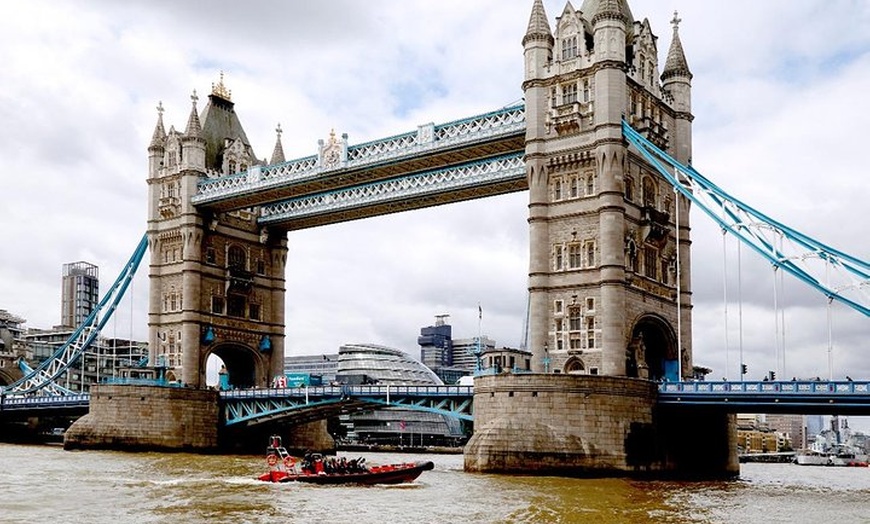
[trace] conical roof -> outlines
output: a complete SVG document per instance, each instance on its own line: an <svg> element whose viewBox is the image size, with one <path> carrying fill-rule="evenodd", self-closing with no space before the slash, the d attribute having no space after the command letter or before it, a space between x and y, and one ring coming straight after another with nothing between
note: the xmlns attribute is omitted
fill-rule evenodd
<svg viewBox="0 0 870 524"><path fill-rule="evenodd" d="M202 128L197 109L197 105L198 97L195 90L191 96L192 103L192 107L191 111L185 132L185 136L191 138L201 138L202 134Z"/></svg>
<svg viewBox="0 0 870 524"><path fill-rule="evenodd" d="M630 9L626 0L584 0L580 10L586 19L591 21L596 14L620 14L625 20L627 25L630 26L634 24L634 19Z"/></svg>
<svg viewBox="0 0 870 524"><path fill-rule="evenodd" d="M276 128L276 135L277 133L276 143L270 161L270 165L272 165L285 162L285 157L281 140L282 129L279 122Z"/></svg>
<svg viewBox="0 0 870 524"><path fill-rule="evenodd" d="M153 133L150 147L163 147L166 138L166 134L163 121L163 110L162 102L159 102L157 107L158 115L158 120Z"/></svg>
<svg viewBox="0 0 870 524"><path fill-rule="evenodd" d="M661 76L663 81L676 76L684 76L692 79L692 74L689 69L681 41L679 37L678 27L681 21L678 17L678 14L675 10L673 22L673 38L668 53L664 69Z"/></svg>
<svg viewBox="0 0 870 524"><path fill-rule="evenodd" d="M533 6L526 35L524 36L523 45L532 40L543 40L552 44L554 40L552 34L542 0L535 0Z"/></svg>

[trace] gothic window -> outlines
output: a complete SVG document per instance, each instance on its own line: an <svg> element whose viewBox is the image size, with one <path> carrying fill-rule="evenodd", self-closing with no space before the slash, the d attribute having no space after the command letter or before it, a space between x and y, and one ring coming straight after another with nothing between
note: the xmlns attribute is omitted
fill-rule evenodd
<svg viewBox="0 0 870 524"><path fill-rule="evenodd" d="M261 259L257 259L257 272L260 276L265 274L265 261Z"/></svg>
<svg viewBox="0 0 870 524"><path fill-rule="evenodd" d="M644 177L643 181L642 194L643 205L645 206L654 207L656 202L657 192L655 182L649 177Z"/></svg>
<svg viewBox="0 0 870 524"><path fill-rule="evenodd" d="M669 262L663 258L661 261L661 280L665 285L669 285Z"/></svg>
<svg viewBox="0 0 870 524"><path fill-rule="evenodd" d="M587 297L586 300L586 308L587 312L594 311L595 309L595 298L593 297Z"/></svg>
<svg viewBox="0 0 870 524"><path fill-rule="evenodd" d="M178 310L177 303L177 295L174 290L170 293L170 311L176 311Z"/></svg>
<svg viewBox="0 0 870 524"><path fill-rule="evenodd" d="M555 331L557 335L561 335L564 329L563 319L561 318L557 318L559 319L555 319Z"/></svg>
<svg viewBox="0 0 870 524"><path fill-rule="evenodd" d="M245 315L245 297L237 295L231 295L227 297L227 315L230 316L243 318Z"/></svg>
<svg viewBox="0 0 870 524"><path fill-rule="evenodd" d="M561 271L563 268L563 245L554 245L554 271Z"/></svg>
<svg viewBox="0 0 870 524"><path fill-rule="evenodd" d="M586 318L586 326L587 348L592 349L596 347L595 340L595 334L594 317L590 316Z"/></svg>
<svg viewBox="0 0 870 524"><path fill-rule="evenodd" d="M212 300L211 309L212 313L219 314L223 314L224 310L225 302L223 296L212 296Z"/></svg>
<svg viewBox="0 0 870 524"><path fill-rule="evenodd" d="M553 200L558 201L562 200L562 178L555 178L553 182Z"/></svg>
<svg viewBox="0 0 870 524"><path fill-rule="evenodd" d="M573 350L577 350L582 349L582 340L580 336L576 334L571 334L569 342L569 348Z"/></svg>
<svg viewBox="0 0 870 524"><path fill-rule="evenodd" d="M237 172L236 169L236 163L233 159L228 162L228 173L226 174L233 174Z"/></svg>
<svg viewBox="0 0 870 524"><path fill-rule="evenodd" d="M556 349L559 350L563 350L564 348L564 343L563 338L559 337L556 341Z"/></svg>
<svg viewBox="0 0 870 524"><path fill-rule="evenodd" d="M568 60L576 57L578 53L577 52L577 35L570 37L562 39L561 44L562 56L562 60Z"/></svg>
<svg viewBox="0 0 870 524"><path fill-rule="evenodd" d="M577 176L571 178L570 183L570 198L577 198L579 195L579 182Z"/></svg>
<svg viewBox="0 0 870 524"><path fill-rule="evenodd" d="M228 256L228 267L235 269L243 270L246 269L246 255L244 249L238 246L234 246L229 247Z"/></svg>
<svg viewBox="0 0 870 524"><path fill-rule="evenodd" d="M583 102L588 103L590 100L590 84L588 80L584 80L583 83Z"/></svg>
<svg viewBox="0 0 870 524"><path fill-rule="evenodd" d="M625 188L624 189L625 195L625 199L630 202L634 200L633 190L634 180L630 177L626 177L624 181Z"/></svg>
<svg viewBox="0 0 870 524"><path fill-rule="evenodd" d="M260 304L249 304L249 318L252 320L257 320L257 321L261 320L260 311Z"/></svg>
<svg viewBox="0 0 870 524"><path fill-rule="evenodd" d="M582 328L582 317L581 308L576 306L569 307L569 331L580 331Z"/></svg>
<svg viewBox="0 0 870 524"><path fill-rule="evenodd" d="M594 175L590 174L586 178L585 196L590 196L594 195Z"/></svg>
<svg viewBox="0 0 870 524"><path fill-rule="evenodd" d="M644 247L644 275L649 278L656 279L657 277L657 253L655 249L650 247Z"/></svg>
<svg viewBox="0 0 870 524"><path fill-rule="evenodd" d="M586 262L585 266L589 268L595 267L595 241L589 241L585 243L586 258Z"/></svg>
<svg viewBox="0 0 870 524"><path fill-rule="evenodd" d="M577 102L577 83L571 83L563 86L563 104L571 104Z"/></svg>
<svg viewBox="0 0 870 524"><path fill-rule="evenodd" d="M562 314L563 310L563 301L561 300L556 300L554 303L554 308L556 313L558 314Z"/></svg>
<svg viewBox="0 0 870 524"><path fill-rule="evenodd" d="M216 252L214 248L212 247L207 247L206 250L205 256L205 260L207 264L215 264L216 262Z"/></svg>
<svg viewBox="0 0 870 524"><path fill-rule="evenodd" d="M582 265L582 259L581 248L580 244L570 244L568 247L568 269L579 269Z"/></svg>

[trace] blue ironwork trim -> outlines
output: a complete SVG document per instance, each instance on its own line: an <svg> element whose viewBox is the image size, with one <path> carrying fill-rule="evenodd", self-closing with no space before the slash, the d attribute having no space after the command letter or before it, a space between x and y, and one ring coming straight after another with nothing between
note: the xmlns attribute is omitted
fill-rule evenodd
<svg viewBox="0 0 870 524"><path fill-rule="evenodd" d="M863 281L858 284L858 290L865 286L870 288L870 264L819 242L774 220L730 195L697 172L693 167L682 164L650 142L623 120L622 127L624 136L676 190L699 207L724 230L735 236L778 268L782 268L832 300L836 300L870 317L870 306L858 302L820 282L763 237L749 232L749 225L742 222L738 213L742 213L781 233L784 237L808 250L801 258L813 256L842 268ZM713 208L707 205L678 179L681 174L689 183L711 199L717 207ZM732 222L724 220L718 213L724 213Z"/></svg>
<svg viewBox="0 0 870 524"><path fill-rule="evenodd" d="M148 247L147 233L142 238L128 261L115 281L93 311L62 346L48 359L44 361L30 373L5 388L0 388L0 395L24 395L44 389L55 389L54 394L66 394L62 389L55 388L54 381L59 377L77 360L99 335L101 330L112 316L131 282ZM82 340L81 345L75 345Z"/></svg>

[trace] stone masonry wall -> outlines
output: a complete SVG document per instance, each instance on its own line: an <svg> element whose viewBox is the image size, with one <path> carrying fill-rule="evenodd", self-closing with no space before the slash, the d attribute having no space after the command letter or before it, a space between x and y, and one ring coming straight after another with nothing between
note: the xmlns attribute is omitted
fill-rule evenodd
<svg viewBox="0 0 870 524"><path fill-rule="evenodd" d="M657 468L653 414L656 392L655 384L642 380L604 376L552 374L483 376L475 379L475 432L465 449L465 470L470 471L508 473L512 472L585 476L618 476L649 471Z"/></svg>
<svg viewBox="0 0 870 524"><path fill-rule="evenodd" d="M122 385L97 385L92 388L89 413L75 422L65 433L64 449L109 449L129 451L150 450L175 451L212 451L217 449L219 417L218 392L208 389L201 389Z"/></svg>

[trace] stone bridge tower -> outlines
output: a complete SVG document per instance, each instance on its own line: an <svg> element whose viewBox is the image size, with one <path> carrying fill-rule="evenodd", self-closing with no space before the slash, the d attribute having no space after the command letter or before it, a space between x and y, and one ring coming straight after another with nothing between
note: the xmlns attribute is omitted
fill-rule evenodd
<svg viewBox="0 0 870 524"><path fill-rule="evenodd" d="M197 111L197 97L194 91L191 112L184 132L163 128L162 105L149 149L149 196L148 233L150 252L149 343L151 364L168 366L170 377L194 387L205 386L206 359L213 353L223 359L231 386L242 388L267 385L273 376L283 372L285 271L287 248L286 232L261 229L257 223L257 208L220 212L196 207L190 202L200 180L242 172L253 166L268 163L257 159L235 112L231 97L222 79L213 88L201 116ZM279 136L275 151L276 161L284 161Z"/></svg>
<svg viewBox="0 0 870 524"><path fill-rule="evenodd" d="M573 373L675 380L691 375L691 311L688 203L623 140L621 126L623 119L677 159L687 163L691 158L691 77L674 22L673 38L664 70L659 74L656 39L647 20L635 21L626 0L585 0L578 11L568 1L552 33L541 1L535 1L528 29L524 38L527 159L530 193L530 345L534 354L534 369L539 372ZM682 303L677 307L678 289Z"/></svg>
<svg viewBox="0 0 870 524"><path fill-rule="evenodd" d="M534 0L524 46L526 123L526 164L529 187L530 263L530 344L533 354L533 374L507 374L475 378L474 391L475 432L464 450L466 471L562 474L575 476L682 475L697 477L731 477L738 472L734 418L722 413L694 412L690 422L657 406L657 380L690 377L692 365L688 203L624 141L621 125L624 120L682 163L691 161L691 78L674 21L674 32L665 67L659 75L656 42L648 21L635 21L625 0L585 0L578 11L568 1L552 32L541 0Z"/></svg>

